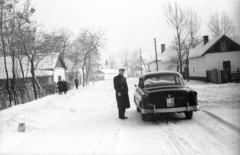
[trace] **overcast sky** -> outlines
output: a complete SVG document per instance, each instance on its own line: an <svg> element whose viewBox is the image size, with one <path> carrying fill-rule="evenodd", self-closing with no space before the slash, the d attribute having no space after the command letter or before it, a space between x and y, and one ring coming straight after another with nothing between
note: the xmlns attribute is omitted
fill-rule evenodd
<svg viewBox="0 0 240 155"><path fill-rule="evenodd" d="M101 50L102 59L106 59L111 52L117 53L127 49L130 51L140 48L145 59L150 59L152 54L154 57L154 43L153 39L156 38L158 51L160 51L160 44L166 44L168 47L173 37L174 31L168 27L164 18L163 9L163 5L167 4L168 0L31 0L36 10L35 15L36 20L47 28L52 29L67 28L74 33L77 34L80 28L89 27L100 27L106 31L106 37L108 40L105 49ZM211 14L215 12L220 12L224 11L228 13L230 17L234 20L234 24L236 27L236 34L240 36L240 0L175 0L183 7L192 7L201 18L201 26L199 34L202 36L210 34L207 28L207 22Z"/></svg>

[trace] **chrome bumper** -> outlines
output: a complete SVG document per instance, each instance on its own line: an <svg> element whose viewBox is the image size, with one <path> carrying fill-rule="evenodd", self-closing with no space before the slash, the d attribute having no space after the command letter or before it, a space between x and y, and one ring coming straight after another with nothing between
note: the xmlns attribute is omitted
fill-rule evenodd
<svg viewBox="0 0 240 155"><path fill-rule="evenodd" d="M179 112L192 111L196 111L200 110L200 107L199 106L195 106L181 107L173 108L169 108L155 109L155 105L153 109L141 109L141 113L143 114L156 113L172 113Z"/></svg>

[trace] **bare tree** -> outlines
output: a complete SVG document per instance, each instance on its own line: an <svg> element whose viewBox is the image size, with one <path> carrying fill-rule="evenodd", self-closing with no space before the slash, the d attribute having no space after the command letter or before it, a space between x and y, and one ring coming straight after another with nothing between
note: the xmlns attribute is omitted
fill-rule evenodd
<svg viewBox="0 0 240 155"><path fill-rule="evenodd" d="M117 54L124 68L125 66L127 73L128 74L129 60L130 53L129 53L128 49L126 49L121 52L119 53L121 54Z"/></svg>
<svg viewBox="0 0 240 155"><path fill-rule="evenodd" d="M136 64L140 64L140 67L142 67L140 63L139 55L139 51L137 49L133 51L130 53L129 61L130 75L130 76L134 76L134 68L138 65Z"/></svg>
<svg viewBox="0 0 240 155"><path fill-rule="evenodd" d="M104 47L105 39L104 40L105 33L100 29L96 30L92 29L91 30L89 29L83 28L85 29L81 29L80 34L79 32L78 36L75 41L75 47L77 53L80 53L80 55L78 55L82 61L81 68L82 68L83 78L83 86L85 86L85 72L87 63L87 59L88 57L93 51L98 49Z"/></svg>
<svg viewBox="0 0 240 155"><path fill-rule="evenodd" d="M185 70L188 69L188 63L189 49L192 48L196 47L199 43L200 42L197 35L200 27L201 23L200 17L192 10L194 9L185 9L181 8L176 2L173 7L169 2L168 6L164 8L167 24L175 31L175 35L174 40L171 45L171 50L172 48L176 52L176 56L172 55L170 59L171 59L172 64L168 67L171 68L176 67L178 72L180 70L181 75L183 73L182 69L184 64L187 66Z"/></svg>
<svg viewBox="0 0 240 155"><path fill-rule="evenodd" d="M177 3L174 3L174 5L171 5L169 2L167 6L164 6L164 11L167 24L175 31L175 39L176 39L174 44L178 59L178 68L180 69L180 73L182 73L183 60L182 59L184 52L184 44L189 35L188 23L189 17L189 11L185 9L180 7Z"/></svg>
<svg viewBox="0 0 240 155"><path fill-rule="evenodd" d="M13 15L12 11L14 10L14 6L16 3L15 1L9 0L4 0L0 1L0 29L1 45L2 53L3 51L4 63L5 71L7 80L6 81L6 86L8 91L10 104L11 106L11 93L10 88L9 75L9 71L8 71L6 59L7 55L9 55L9 50L7 45L10 37L12 33L10 29L9 30L9 25L10 25L12 21Z"/></svg>
<svg viewBox="0 0 240 155"><path fill-rule="evenodd" d="M98 63L100 60L100 54L98 50L96 49L88 55L87 63L86 68L86 79L87 79L86 83L88 84L89 82L89 78L90 74L93 75L93 73L96 69L97 66L98 68Z"/></svg>
<svg viewBox="0 0 240 155"><path fill-rule="evenodd" d="M217 12L211 15L209 21L207 25L208 25L209 30L212 34L213 37L216 37L222 35L226 35L230 37L234 35L235 29L234 24L233 26L233 21L226 12L223 11L220 16L219 12L218 14Z"/></svg>
<svg viewBox="0 0 240 155"><path fill-rule="evenodd" d="M115 56L112 52L110 56L109 55L109 60L110 68L113 69L116 64Z"/></svg>
<svg viewBox="0 0 240 155"><path fill-rule="evenodd" d="M198 36L198 32L201 24L201 20L199 16L191 9L189 11L188 28L189 32L189 36L185 42L185 55L186 55L185 59L185 63L186 65L184 69L185 77L189 82L189 52L191 48L195 48L200 42L200 40Z"/></svg>
<svg viewBox="0 0 240 155"><path fill-rule="evenodd" d="M64 62L66 63L66 60L64 59L67 59L71 49L72 49L71 46L72 42L71 38L72 36L72 32L70 31L66 28L62 28L57 32L56 36L58 37L54 38L57 40L55 41L56 45L54 51L54 52L59 53L60 53L62 57Z"/></svg>

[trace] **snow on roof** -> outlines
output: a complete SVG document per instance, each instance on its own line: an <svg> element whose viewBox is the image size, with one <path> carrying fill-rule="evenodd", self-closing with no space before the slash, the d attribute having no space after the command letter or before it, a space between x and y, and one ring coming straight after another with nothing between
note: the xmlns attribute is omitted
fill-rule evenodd
<svg viewBox="0 0 240 155"><path fill-rule="evenodd" d="M166 50L162 53L158 53L157 55L158 61L163 62L169 62L174 56L175 58L177 54L176 51L175 51L170 47L166 48ZM149 64L154 62L155 64L156 58L153 59L147 63Z"/></svg>
<svg viewBox="0 0 240 155"><path fill-rule="evenodd" d="M98 69L101 71L106 74L118 74L120 72L116 69Z"/></svg>
<svg viewBox="0 0 240 155"><path fill-rule="evenodd" d="M36 70L35 71L36 76L40 77L43 76L50 76L52 75L56 64L59 56L59 54L53 54L49 55L44 58L39 63ZM26 57L22 57L22 62L24 74L25 77L30 77L32 76L30 72L30 65L29 61ZM5 67L4 62L4 57L0 57L0 79L6 79ZM6 65L8 70L9 78L12 78L12 58L9 56L7 56L6 59L7 65ZM15 69L16 75L18 78L22 78L21 67L20 69L19 60L17 59L15 59Z"/></svg>
<svg viewBox="0 0 240 155"><path fill-rule="evenodd" d="M223 35L222 35L220 36L219 36L211 40L204 45L203 41L202 43L201 43L196 47L194 49L190 49L189 54L189 58L194 58L203 56L205 52L217 42Z"/></svg>
<svg viewBox="0 0 240 155"><path fill-rule="evenodd" d="M94 73L97 74L99 73L99 71L105 74L117 74L120 72L116 69L100 69Z"/></svg>
<svg viewBox="0 0 240 155"><path fill-rule="evenodd" d="M56 54L51 54L43 58L39 63L37 67L37 69L54 69L58 60L59 56L59 53L54 53Z"/></svg>

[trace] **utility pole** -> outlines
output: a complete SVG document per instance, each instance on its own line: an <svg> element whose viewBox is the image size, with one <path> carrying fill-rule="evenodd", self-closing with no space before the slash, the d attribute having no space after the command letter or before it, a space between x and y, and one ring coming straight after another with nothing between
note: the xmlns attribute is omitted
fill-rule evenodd
<svg viewBox="0 0 240 155"><path fill-rule="evenodd" d="M140 61L141 73L142 76L142 66L141 68L142 64L142 60L141 53L141 48L140 51Z"/></svg>
<svg viewBox="0 0 240 155"><path fill-rule="evenodd" d="M155 37L154 39L155 49L156 61L156 68L158 72L158 63L157 52L156 39Z"/></svg>

